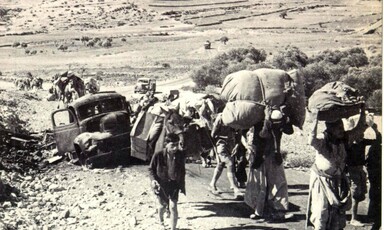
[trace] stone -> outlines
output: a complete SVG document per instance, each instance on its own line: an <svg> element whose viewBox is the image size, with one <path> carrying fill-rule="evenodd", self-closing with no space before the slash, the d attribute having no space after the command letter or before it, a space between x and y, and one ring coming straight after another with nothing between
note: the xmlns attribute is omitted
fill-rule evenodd
<svg viewBox="0 0 384 230"><path fill-rule="evenodd" d="M24 198L22 199L27 199L28 197L28 195L24 193L20 193L20 197Z"/></svg>
<svg viewBox="0 0 384 230"><path fill-rule="evenodd" d="M38 183L35 183L34 186L35 190L43 190L43 188L42 184Z"/></svg>
<svg viewBox="0 0 384 230"><path fill-rule="evenodd" d="M51 219L54 220L58 219L59 217L59 215L55 212L53 212L50 216Z"/></svg>
<svg viewBox="0 0 384 230"><path fill-rule="evenodd" d="M29 191L28 193L29 197L36 197L37 195L38 194L34 191Z"/></svg>
<svg viewBox="0 0 384 230"><path fill-rule="evenodd" d="M34 209L38 207L38 203L37 202L33 202L29 204L28 207L30 209Z"/></svg>
<svg viewBox="0 0 384 230"><path fill-rule="evenodd" d="M70 215L70 210L66 210L62 212L61 215L61 219L65 219L69 217Z"/></svg>
<svg viewBox="0 0 384 230"><path fill-rule="evenodd" d="M78 222L77 219L78 218L70 217L68 219L67 217L67 222L69 225L74 224L76 224Z"/></svg>
<svg viewBox="0 0 384 230"><path fill-rule="evenodd" d="M24 203L21 201L17 203L17 207L20 208L24 208ZM0 229L1 229L1 228L0 227Z"/></svg>
<svg viewBox="0 0 384 230"><path fill-rule="evenodd" d="M60 186L56 184L51 184L48 189L50 190L48 191L55 192L59 192L67 189L64 189L66 188Z"/></svg>
<svg viewBox="0 0 384 230"><path fill-rule="evenodd" d="M27 181L24 181L20 183L20 188L26 188L28 183Z"/></svg>
<svg viewBox="0 0 384 230"><path fill-rule="evenodd" d="M4 208L8 208L12 207L12 206L11 202L7 201L5 201L2 206Z"/></svg>
<svg viewBox="0 0 384 230"><path fill-rule="evenodd" d="M105 193L103 191L99 191L97 195L100 196L104 195Z"/></svg>
<svg viewBox="0 0 384 230"><path fill-rule="evenodd" d="M13 198L17 198L17 195L15 193L11 193L10 196Z"/></svg>
<svg viewBox="0 0 384 230"><path fill-rule="evenodd" d="M75 206L72 210L71 208L70 214L71 216L76 217L80 215L81 215L81 209L78 205L76 208Z"/></svg>
<svg viewBox="0 0 384 230"><path fill-rule="evenodd" d="M133 228L137 225L137 221L135 216L130 216L129 219L129 225Z"/></svg>
<svg viewBox="0 0 384 230"><path fill-rule="evenodd" d="M46 207L46 202L44 201L39 201L38 204L40 207Z"/></svg>

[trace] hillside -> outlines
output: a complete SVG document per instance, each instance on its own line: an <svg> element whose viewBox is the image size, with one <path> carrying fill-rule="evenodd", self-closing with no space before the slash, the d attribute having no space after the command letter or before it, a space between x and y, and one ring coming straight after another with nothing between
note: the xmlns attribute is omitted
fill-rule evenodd
<svg viewBox="0 0 384 230"><path fill-rule="evenodd" d="M0 56L1 70L4 76L12 77L14 72L33 71L45 79L60 70L85 68L86 74L102 71L122 79L126 76L131 79L141 75L147 75L159 78L177 78L181 76L188 76L188 73L218 54L234 48L251 46L261 49L265 49L271 58L274 53L289 45L296 46L310 55L326 49L345 49L358 46L365 48L368 54L381 52L382 21L381 2L375 1L283 1L257 1L253 0L231 1L221 1L217 0L207 1L194 0L184 1L131 1L95 0L81 1L49 0L31 2L24 0L13 1L7 0L3 5L0 29ZM212 49L204 50L203 43L207 40L212 41ZM96 41L92 47L81 38L85 37ZM111 45L107 47L101 44L107 37L112 40ZM230 41L225 45L218 40L225 35ZM12 46L16 42L25 43L27 47ZM284 19L278 15L285 11L287 15ZM164 63L171 68L163 69Z"/></svg>
<svg viewBox="0 0 384 230"><path fill-rule="evenodd" d="M58 108L58 102L45 101L53 74L72 69L81 76L98 75L102 77L101 90L114 90L135 101L142 95L133 93L133 84L138 77L156 77L158 94L187 85L191 85L190 73L215 57L234 48L252 47L265 50L269 58L289 45L297 47L309 56L328 49L342 50L357 47L363 48L368 56L380 54L382 50L382 2L370 0L283 0L58 0L2 0L0 6L0 113L7 114L8 121L39 135L52 128L51 112ZM0 160L0 229L125 229L158 229L154 198L149 186L147 164L134 161L127 165L84 171L78 166L62 161L56 164L40 165L28 164L35 161L39 161L46 156L53 156L54 151L24 149L7 151L2 151L11 163ZM308 130L306 124L302 131L295 129L295 134L282 138L282 150L288 154L285 162L291 211L295 215L292 220L282 223L259 222L249 219L252 210L242 202L234 199L224 174L217 185L224 191L220 196L213 195L206 190L214 169L191 163L187 164L187 196L180 195L180 209L179 228L186 230L211 230L276 229L283 230L304 229L308 193L309 173L307 168L290 168L294 166L311 164L314 156L313 150L307 144L306 135ZM24 76L28 72L45 80L42 90L21 91L15 88L12 80ZM367 198L359 207L359 215L364 218L367 213ZM347 230L370 229L371 224L367 222L365 227L359 228L348 225ZM189 91L181 91L181 96L190 97L196 95ZM212 42L212 49L205 49L203 45L208 40ZM377 116L376 121L382 131L381 117ZM219 40L224 36L230 40L225 44ZM31 167L42 167L41 172L34 168Z"/></svg>

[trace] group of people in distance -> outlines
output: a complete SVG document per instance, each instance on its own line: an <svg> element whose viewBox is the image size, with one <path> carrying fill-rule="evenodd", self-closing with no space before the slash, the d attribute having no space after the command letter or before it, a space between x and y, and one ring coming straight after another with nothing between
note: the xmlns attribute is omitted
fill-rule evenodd
<svg viewBox="0 0 384 230"><path fill-rule="evenodd" d="M338 229L344 229L346 225L346 212L352 208L350 224L356 226L364 226L358 219L357 212L358 204L365 199L367 188L365 165L370 184L369 197L370 201L368 215L373 221L372 229L380 229L381 223L381 135L376 124L367 118L364 104L362 104L357 124L347 130L341 119L331 122L325 122L325 129L322 136L318 135L318 111L311 111L311 128L308 138L308 142L315 150L315 161L310 170L309 193L306 225L305 228L320 230ZM211 134L215 146L216 158L216 166L209 187L210 192L219 193L216 183L226 166L227 176L231 187L234 191L234 199L244 197L244 202L255 211L250 215L250 219L286 221L295 216L288 212L288 185L285 175L282 157L274 150L275 146L269 132L265 133L266 122L261 122L249 130L241 131L224 126L220 112L216 117ZM149 168L152 189L158 200L158 209L159 221L164 228L164 213L170 213L171 229L176 229L178 217L177 205L179 192L186 194L185 185L185 154L178 148L179 136L173 133L168 133L165 139L164 150L153 155ZM248 181L239 181L236 176L235 159L239 152L245 152L247 157L242 174ZM272 110L265 119L271 127L276 122L285 122L286 116L279 110ZM375 133L377 139L371 140L364 139L364 133L370 126ZM365 149L366 145L371 146L366 158ZM247 177L245 169L245 164L249 164L249 172ZM245 195L238 188L246 186Z"/></svg>

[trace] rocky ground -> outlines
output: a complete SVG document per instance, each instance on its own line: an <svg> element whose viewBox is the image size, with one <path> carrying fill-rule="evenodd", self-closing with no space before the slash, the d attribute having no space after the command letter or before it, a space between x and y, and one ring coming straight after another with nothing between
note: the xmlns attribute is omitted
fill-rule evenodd
<svg viewBox="0 0 384 230"><path fill-rule="evenodd" d="M10 159L4 161L4 155L11 152L3 152L0 189L5 195L0 198L0 226L4 229L140 229L159 229L155 207L155 200L149 185L147 165L139 161L133 161L129 164L117 164L109 168L103 168L83 171L81 167L71 164L66 159L50 164L45 161L55 155L55 150L40 150L41 156L37 158L39 151L20 150L16 151L25 156L24 160L36 158L35 163L20 165L18 170L10 168ZM208 192L207 187L213 172L213 168L204 168L195 163L188 163L186 180L187 186L187 196L180 195L179 210L180 214L179 223L179 229L201 229L205 230L214 229L304 229L309 177L308 169L304 167L286 169L289 188L290 210L294 215L293 219L284 223L257 222L248 218L253 211L241 201L233 199L233 194L229 187L225 175L220 178L218 185L224 192L219 195L214 195ZM41 98L47 91L27 92L23 93L9 89L0 93L2 97L11 98L24 107L17 107L16 112L23 120L25 111L39 111L31 115L28 121L29 127L34 127L36 122L40 122L40 127L50 128L49 116L50 112L55 109L56 103L48 103ZM299 132L282 143L286 147L289 157L295 153L294 149L303 151L307 148L304 134ZM359 213L363 219L367 211L367 200L359 207ZM349 225L346 229L369 229L369 225L363 228L355 228ZM29 94L33 94L36 99L24 98ZM287 162L293 162L288 157Z"/></svg>
<svg viewBox="0 0 384 230"><path fill-rule="evenodd" d="M0 150L0 229L158 229L154 199L149 188L147 165L139 162L107 168L84 171L79 167L68 163L67 158L51 164L45 162L56 154L44 136L51 128L50 114L58 106L57 102L45 101L47 90L39 91L17 91L10 82L20 74L29 71L47 81L56 73L70 69L76 72L94 76L97 72L101 72L105 89L118 91L129 99L141 96L133 94L133 84L136 78L144 76L153 77L159 80L175 79L171 82L159 83L159 91L179 88L186 83L190 83L189 74L218 55L235 48L253 47L266 50L269 59L289 45L298 47L309 56L328 49L348 49L361 46L369 57L382 52L382 1L343 0L331 1L264 0L207 1L197 0L180 1L152 0L94 0L80 1L50 0L3 0L0 7L0 102L0 123L9 130L28 132L40 147L17 149L1 144ZM306 143L306 127L303 131L295 130L295 135L283 137L282 148L287 155L285 163L289 187L290 207L295 219L285 223L258 223L248 218L251 211L243 202L234 200L223 175L218 184L224 192L221 196L213 196L206 189L213 172L213 168L203 168L193 163L187 164L187 196L180 195L180 229L203 230L217 229L228 230L255 229L304 229L305 214L309 182L307 168L313 161L313 153ZM359 214L366 215L367 200L359 206ZM211 49L207 50L202 47L207 39L213 43ZM365 228L356 228L348 225L346 229L370 229L369 223ZM230 40L225 44L219 40L225 36ZM381 117L376 117L381 131Z"/></svg>

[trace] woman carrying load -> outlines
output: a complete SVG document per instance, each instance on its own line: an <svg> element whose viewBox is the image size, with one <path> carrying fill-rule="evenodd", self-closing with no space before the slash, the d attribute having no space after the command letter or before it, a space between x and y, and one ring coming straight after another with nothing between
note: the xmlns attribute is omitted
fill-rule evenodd
<svg viewBox="0 0 384 230"><path fill-rule="evenodd" d="M309 195L307 215L307 223L306 227L312 226L316 230L344 229L346 225L346 217L345 212L351 208L351 195L348 180L345 172L346 150L347 146L354 142L357 136L367 128L365 120L365 106L362 102L360 110L360 117L357 126L349 131L345 131L342 120L338 119L335 121L325 121L326 128L324 132L324 138L317 138L318 115L318 111L314 109L311 114L314 117L313 124L309 138L309 143L316 151L315 161L311 169L309 189Z"/></svg>

